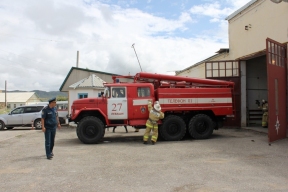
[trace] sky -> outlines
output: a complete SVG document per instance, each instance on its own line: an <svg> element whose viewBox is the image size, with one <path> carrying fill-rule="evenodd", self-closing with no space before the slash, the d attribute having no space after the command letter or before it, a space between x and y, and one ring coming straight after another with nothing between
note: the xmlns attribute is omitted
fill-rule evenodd
<svg viewBox="0 0 288 192"><path fill-rule="evenodd" d="M5 90L5 81L7 81L7 91L18 90L29 91L33 90L52 91L58 91L72 67L76 67L77 51L79 51L79 67L87 69L122 75L134 75L142 70L146 72L175 75L175 71L182 70L213 55L221 48L229 48L228 37L228 21L224 19L251 0L141 0L71 0L67 1L59 0L0 0L0 90ZM136 55L137 54L141 67L139 65Z"/></svg>

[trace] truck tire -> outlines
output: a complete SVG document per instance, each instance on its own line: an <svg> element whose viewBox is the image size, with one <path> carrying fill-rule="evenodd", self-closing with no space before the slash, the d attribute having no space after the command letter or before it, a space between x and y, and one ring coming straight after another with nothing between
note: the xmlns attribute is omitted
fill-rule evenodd
<svg viewBox="0 0 288 192"><path fill-rule="evenodd" d="M99 118L91 116L89 116L84 118L79 122L79 123L77 127L77 135L80 141L86 144L93 144L97 143L103 138L105 131L104 125L102 121Z"/></svg>
<svg viewBox="0 0 288 192"><path fill-rule="evenodd" d="M59 117L59 121L61 125L64 124L65 124L65 119L63 117Z"/></svg>
<svg viewBox="0 0 288 192"><path fill-rule="evenodd" d="M185 136L186 130L186 125L184 121L181 117L173 115L171 115L166 118L164 118L163 123L159 128L160 134L163 139L167 141L175 141L180 140Z"/></svg>
<svg viewBox="0 0 288 192"><path fill-rule="evenodd" d="M211 118L207 115L203 114L200 114L196 115L190 120L189 125L189 132L192 137L196 139L206 139L210 137L212 135L215 125Z"/></svg>

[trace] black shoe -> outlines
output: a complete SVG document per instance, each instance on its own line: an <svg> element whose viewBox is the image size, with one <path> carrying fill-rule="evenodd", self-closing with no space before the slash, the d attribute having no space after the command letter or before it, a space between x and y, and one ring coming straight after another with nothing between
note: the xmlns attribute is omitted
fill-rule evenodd
<svg viewBox="0 0 288 192"><path fill-rule="evenodd" d="M52 158L54 156L53 152L50 154Z"/></svg>
<svg viewBox="0 0 288 192"><path fill-rule="evenodd" d="M153 146L154 145L155 145L156 142L155 141L151 141Z"/></svg>
<svg viewBox="0 0 288 192"><path fill-rule="evenodd" d="M146 141L144 141L143 144L148 144L148 142Z"/></svg>
<svg viewBox="0 0 288 192"><path fill-rule="evenodd" d="M50 156L46 158L49 160L52 160L52 156Z"/></svg>

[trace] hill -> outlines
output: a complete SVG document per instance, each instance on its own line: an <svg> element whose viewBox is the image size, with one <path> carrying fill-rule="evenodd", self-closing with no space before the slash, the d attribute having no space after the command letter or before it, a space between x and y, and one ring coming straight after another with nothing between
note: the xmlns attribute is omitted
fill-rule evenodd
<svg viewBox="0 0 288 192"><path fill-rule="evenodd" d="M48 92L39 90L33 90L30 92L35 92L38 96L40 98L47 99L55 97L60 97L58 96L64 97L68 97L68 93L64 92L56 91L52 91Z"/></svg>
<svg viewBox="0 0 288 192"><path fill-rule="evenodd" d="M56 97L66 97L66 98L68 97L68 93L64 92L56 91L49 91L49 92L38 90L33 90L28 92L35 92L40 99L44 101L45 101L51 98ZM6 91L9 92L26 92L28 91L14 90L12 91ZM3 90L2 92L4 92Z"/></svg>

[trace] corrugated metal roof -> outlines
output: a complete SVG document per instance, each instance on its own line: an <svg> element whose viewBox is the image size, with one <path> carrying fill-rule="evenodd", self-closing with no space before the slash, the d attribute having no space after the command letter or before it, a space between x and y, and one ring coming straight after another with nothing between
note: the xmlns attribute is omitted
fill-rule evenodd
<svg viewBox="0 0 288 192"><path fill-rule="evenodd" d="M235 12L231 14L227 17L224 19L229 20L231 19L240 13L244 10L249 7L256 2L260 0L252 0L246 4L239 9L235 11Z"/></svg>
<svg viewBox="0 0 288 192"><path fill-rule="evenodd" d="M36 93L34 92L16 92L10 93L12 92L8 92L6 96L7 102L22 102L20 103L26 102ZM0 93L0 102L5 102L5 93Z"/></svg>
<svg viewBox="0 0 288 192"><path fill-rule="evenodd" d="M85 71L89 72L96 73L104 74L114 76L119 76L119 74L115 74L104 72L93 70L85 69L76 67L72 67L68 73L59 90L62 91L63 88L65 84L73 70Z"/></svg>
<svg viewBox="0 0 288 192"><path fill-rule="evenodd" d="M94 74L93 74L88 77L77 82L69 86L69 88L71 88L75 89L79 87L91 88L95 87L96 88L104 88L103 83L107 83L106 82Z"/></svg>

